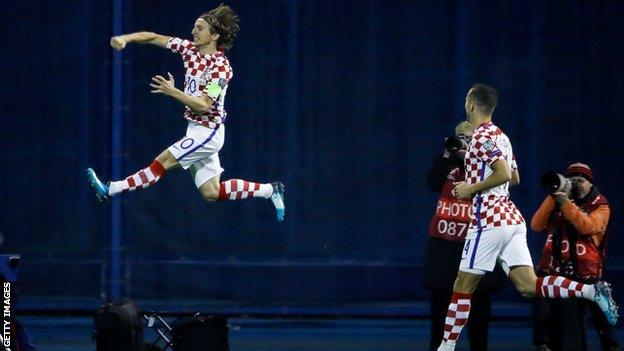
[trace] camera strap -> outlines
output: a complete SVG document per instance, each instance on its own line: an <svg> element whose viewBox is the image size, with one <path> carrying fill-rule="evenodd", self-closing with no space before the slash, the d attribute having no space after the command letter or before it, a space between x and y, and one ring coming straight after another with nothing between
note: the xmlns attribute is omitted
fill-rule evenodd
<svg viewBox="0 0 624 351"><path fill-rule="evenodd" d="M553 237L553 248L551 253L561 273L565 275L574 275L577 269L577 261L576 244L577 240L574 229L572 227L571 223L565 220L560 210L558 210L552 213L554 224L552 233ZM567 238L568 244L568 258L564 260L562 252L564 238Z"/></svg>

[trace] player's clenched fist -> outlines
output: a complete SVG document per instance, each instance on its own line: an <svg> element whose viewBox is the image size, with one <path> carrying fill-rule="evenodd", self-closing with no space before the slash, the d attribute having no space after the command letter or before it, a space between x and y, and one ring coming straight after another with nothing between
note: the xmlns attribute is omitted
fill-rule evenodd
<svg viewBox="0 0 624 351"><path fill-rule="evenodd" d="M127 43L127 41L120 36L115 36L111 38L110 42L111 48L112 46L115 50L120 51L124 49Z"/></svg>

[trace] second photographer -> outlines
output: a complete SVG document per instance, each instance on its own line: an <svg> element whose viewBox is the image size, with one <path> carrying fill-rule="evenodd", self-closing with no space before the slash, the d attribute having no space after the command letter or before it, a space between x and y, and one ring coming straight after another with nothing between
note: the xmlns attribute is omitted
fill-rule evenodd
<svg viewBox="0 0 624 351"><path fill-rule="evenodd" d="M538 232L544 232L548 235L537 270L537 276L557 274L585 283L592 284L602 278L604 257L607 241L607 230L610 214L609 202L594 184L593 173L588 165L581 163L574 163L567 168L565 176L554 173L548 173L542 176L542 185L549 194L531 219L531 228ZM534 344L538 350L586 350L585 332L583 316L587 306L592 313L601 341L603 350L619 350L618 343L614 340L613 331L604 316L595 304L580 300L567 300L557 301L542 299L536 301L534 308Z"/></svg>

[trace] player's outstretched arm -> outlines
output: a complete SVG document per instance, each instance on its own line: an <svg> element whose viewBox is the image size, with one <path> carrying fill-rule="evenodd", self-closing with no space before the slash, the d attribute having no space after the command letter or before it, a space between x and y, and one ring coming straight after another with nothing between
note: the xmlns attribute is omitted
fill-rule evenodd
<svg viewBox="0 0 624 351"><path fill-rule="evenodd" d="M128 43L151 44L162 48L166 48L166 44L170 37L168 36L161 35L151 32L137 32L133 33L127 34L111 37L110 44L115 50L119 51L123 50Z"/></svg>

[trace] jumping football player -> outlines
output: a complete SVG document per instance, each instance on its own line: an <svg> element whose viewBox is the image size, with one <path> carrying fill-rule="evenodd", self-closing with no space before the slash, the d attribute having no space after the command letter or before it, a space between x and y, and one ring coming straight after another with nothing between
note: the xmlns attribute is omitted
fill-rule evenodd
<svg viewBox="0 0 624 351"><path fill-rule="evenodd" d="M118 194L148 187L160 180L167 171L174 168L189 169L201 196L208 201L236 200L257 197L270 199L276 209L278 220L282 221L285 213L284 198L284 185L280 182L260 183L237 179L232 179L220 182L221 167L218 153L224 142L226 113L224 103L228 85L233 75L233 71L225 54L226 50L230 49L239 30L239 17L229 6L223 4L197 17L192 30L193 41L146 32L139 32L112 37L109 44L115 49L121 51L130 43L149 44L168 49L181 55L185 70L184 91L176 88L173 76L169 73L167 78L160 75L153 77L150 85L154 94L163 94L171 97L185 106L184 118L188 121L186 135L159 154L149 166L121 180L105 183L100 180L92 168L87 169L88 177L99 199L103 201Z"/></svg>

